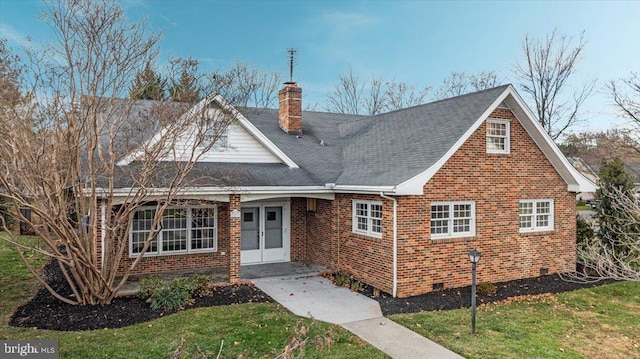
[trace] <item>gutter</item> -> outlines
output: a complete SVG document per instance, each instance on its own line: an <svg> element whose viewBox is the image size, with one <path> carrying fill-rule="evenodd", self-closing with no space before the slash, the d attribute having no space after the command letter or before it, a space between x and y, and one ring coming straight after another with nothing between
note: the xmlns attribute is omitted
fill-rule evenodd
<svg viewBox="0 0 640 359"><path fill-rule="evenodd" d="M397 297L397 255L398 257L397 250L398 234L397 221L397 209L398 207L396 198L385 195L384 192L380 192L380 197L393 201L393 292L392 294L394 298Z"/></svg>

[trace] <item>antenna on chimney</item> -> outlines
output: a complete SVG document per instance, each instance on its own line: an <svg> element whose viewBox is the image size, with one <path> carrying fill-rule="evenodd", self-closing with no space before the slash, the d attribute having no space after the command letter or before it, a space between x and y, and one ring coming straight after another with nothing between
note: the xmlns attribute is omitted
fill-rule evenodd
<svg viewBox="0 0 640 359"><path fill-rule="evenodd" d="M288 51L290 59L290 83L293 83L293 70L295 55L297 51L298 50L291 48L290 48L286 51Z"/></svg>

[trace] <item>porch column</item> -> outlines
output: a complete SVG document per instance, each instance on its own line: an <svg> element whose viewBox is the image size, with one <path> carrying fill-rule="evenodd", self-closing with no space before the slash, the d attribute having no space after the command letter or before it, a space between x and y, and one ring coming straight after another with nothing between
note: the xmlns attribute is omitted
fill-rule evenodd
<svg viewBox="0 0 640 359"><path fill-rule="evenodd" d="M229 283L236 283L240 281L240 261L241 249L240 245L241 235L240 201L240 194L231 194L229 200L229 214L230 212L229 224Z"/></svg>

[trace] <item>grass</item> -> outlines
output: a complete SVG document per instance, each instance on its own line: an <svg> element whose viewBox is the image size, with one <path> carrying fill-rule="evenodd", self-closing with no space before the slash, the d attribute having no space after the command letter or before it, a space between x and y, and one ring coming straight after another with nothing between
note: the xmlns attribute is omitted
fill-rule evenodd
<svg viewBox="0 0 640 359"><path fill-rule="evenodd" d="M587 205L577 205L576 210L578 211L593 210L593 208Z"/></svg>
<svg viewBox="0 0 640 359"><path fill-rule="evenodd" d="M216 358L222 344L222 358L275 358L296 338L304 339L310 338L305 347L295 352L297 358L386 358L387 356L340 327L295 316L278 304L247 304L186 310L149 322L123 328L76 332L62 332L10 327L7 323L13 311L32 296L37 289L36 281L28 272L16 251L10 244L0 239L0 339L50 339L59 340L60 358L149 358L170 357L174 351L181 351L181 357L204 357L196 353L204 353ZM43 265L46 259L31 252L30 259L37 266ZM33 237L20 237L24 241L33 244L38 240Z"/></svg>
<svg viewBox="0 0 640 359"><path fill-rule="evenodd" d="M557 295L547 295L480 307L477 313L477 330L475 335L470 335L470 310L466 309L438 312L426 312L414 314L393 315L391 319L423 335L468 358L640 358L640 283L621 282Z"/></svg>

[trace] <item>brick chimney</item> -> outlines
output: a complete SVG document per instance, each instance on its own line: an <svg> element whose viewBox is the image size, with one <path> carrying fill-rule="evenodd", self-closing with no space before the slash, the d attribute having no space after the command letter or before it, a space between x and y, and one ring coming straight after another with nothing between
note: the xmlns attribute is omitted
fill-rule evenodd
<svg viewBox="0 0 640 359"><path fill-rule="evenodd" d="M279 127L289 134L302 134L302 89L294 82L286 82L284 88L279 91Z"/></svg>

